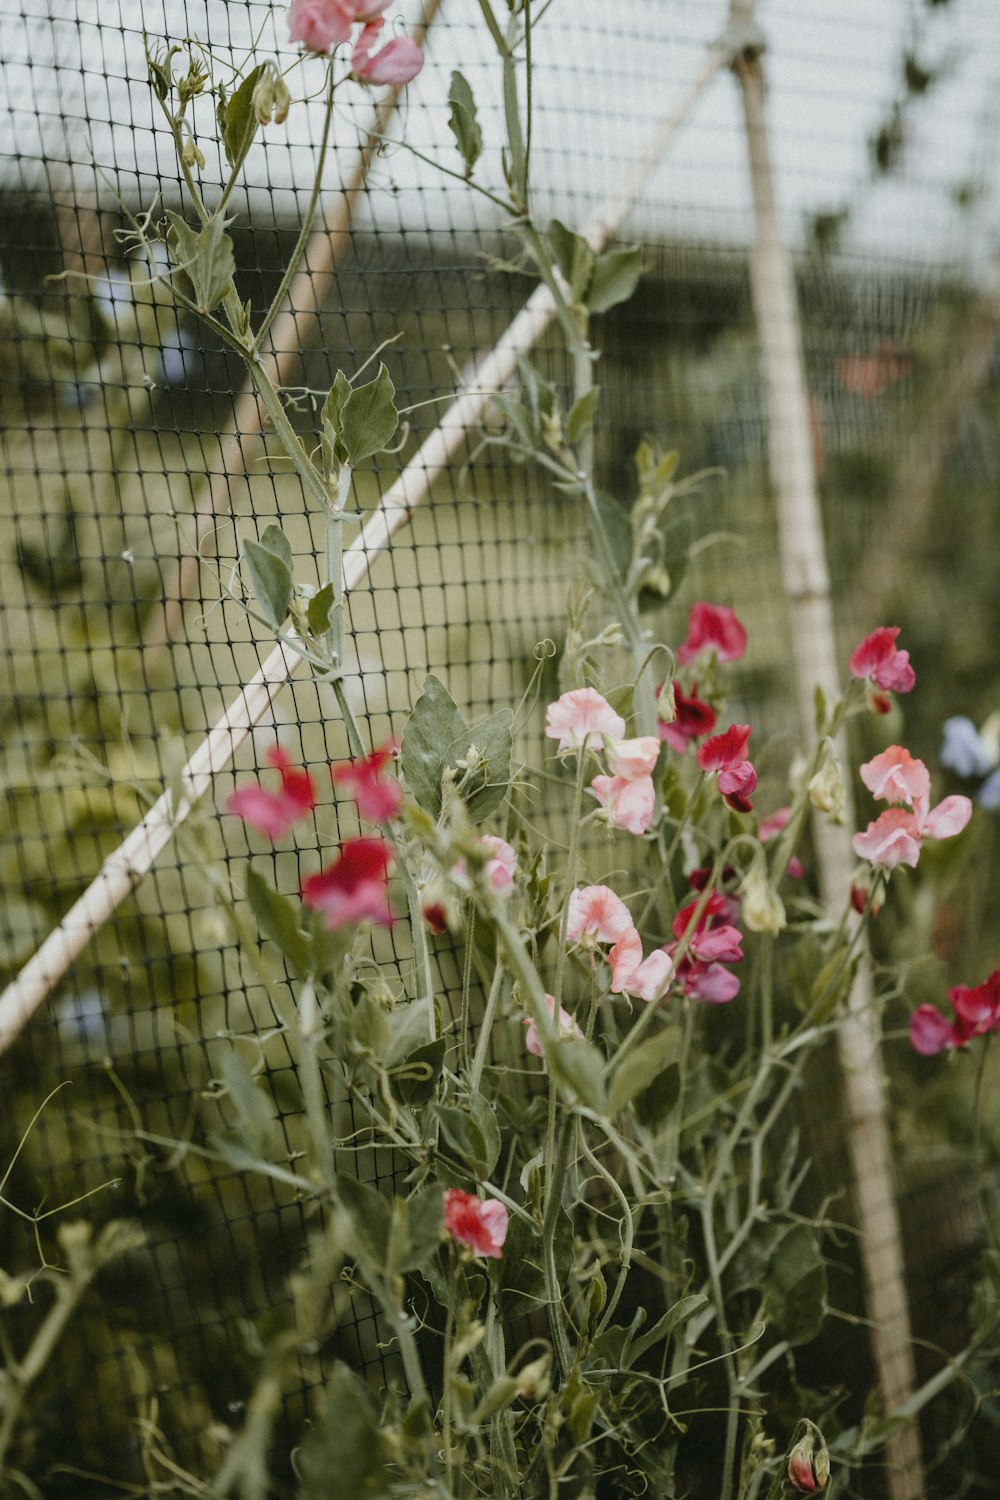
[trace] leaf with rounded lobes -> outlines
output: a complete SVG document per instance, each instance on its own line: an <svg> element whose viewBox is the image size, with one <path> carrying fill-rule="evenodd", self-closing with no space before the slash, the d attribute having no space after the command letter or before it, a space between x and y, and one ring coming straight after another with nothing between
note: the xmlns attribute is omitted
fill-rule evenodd
<svg viewBox="0 0 1000 1500"><path fill-rule="evenodd" d="M827 1276L825 1262L819 1250L814 1229L805 1223L792 1227L782 1238L773 1253L763 1281L767 1307L775 1327L791 1345L808 1343L819 1334L827 1309Z"/></svg>
<svg viewBox="0 0 1000 1500"><path fill-rule="evenodd" d="M602 313L630 298L634 291L642 271L642 253L640 247L634 246L607 251L597 257L586 293L586 304L591 313Z"/></svg>
<svg viewBox="0 0 1000 1500"><path fill-rule="evenodd" d="M651 1086L660 1074L678 1059L682 1034L680 1027L670 1026L627 1052L613 1074L608 1095L608 1111L611 1118Z"/></svg>
<svg viewBox="0 0 1000 1500"><path fill-rule="evenodd" d="M212 218L199 230L191 229L177 212L167 210L167 217L170 226L167 238L176 269L184 272L191 284L194 302L200 312L209 312L219 304L231 287L235 268L235 260L232 242L226 230L226 222L219 214Z"/></svg>
<svg viewBox="0 0 1000 1500"><path fill-rule="evenodd" d="M302 909L269 885L251 865L247 870L246 894L262 935L274 942L296 973L303 978L310 972L312 953L309 939L297 923Z"/></svg>
<svg viewBox="0 0 1000 1500"><path fill-rule="evenodd" d="M471 727L465 727L446 749L442 767L456 767L459 761L466 760L474 747L478 754L478 769L461 792L472 824L483 822L503 801L509 788L513 747L512 729L513 715L511 709L502 709Z"/></svg>
<svg viewBox="0 0 1000 1500"><path fill-rule="evenodd" d="M392 1477L388 1466L389 1444L380 1427L378 1407L374 1396L366 1384L343 1363L337 1362L326 1384L326 1405L322 1418L313 1425L298 1452L299 1500L329 1500L334 1494L378 1500L388 1492Z"/></svg>
<svg viewBox="0 0 1000 1500"><path fill-rule="evenodd" d="M568 228L557 219L552 219L549 225L546 237L560 271L570 290L574 303L589 300L586 296L597 258L587 240Z"/></svg>
<svg viewBox="0 0 1000 1500"><path fill-rule="evenodd" d="M457 70L452 72L448 99L451 111L448 123L466 167L466 175L470 176L482 150L483 140L472 89L462 73Z"/></svg>
<svg viewBox="0 0 1000 1500"><path fill-rule="evenodd" d="M344 401L340 414L340 440L352 466L385 448L395 435L398 425L398 416L394 403L394 387L384 363L380 363L379 372L373 381L352 390Z"/></svg>
<svg viewBox="0 0 1000 1500"><path fill-rule="evenodd" d="M423 684L423 691L414 706L403 735L401 757L401 768L409 790L420 807L436 818L440 814L442 805L441 782L447 749L468 726L444 685L434 675L428 675Z"/></svg>
<svg viewBox="0 0 1000 1500"><path fill-rule="evenodd" d="M249 538L243 538L243 561L249 575L252 591L265 620L273 629L280 629L288 615L294 592L294 581L290 564L290 549L286 555L287 541L281 536L284 546L274 551L274 538L270 538L272 545L267 544L268 532L277 532L277 528L268 527L259 542Z"/></svg>
<svg viewBox="0 0 1000 1500"><path fill-rule="evenodd" d="M220 100L217 112L225 153L230 167L235 170L241 165L257 132L259 124L254 106L253 97L257 84L265 70L263 65L259 65L250 72L231 96Z"/></svg>

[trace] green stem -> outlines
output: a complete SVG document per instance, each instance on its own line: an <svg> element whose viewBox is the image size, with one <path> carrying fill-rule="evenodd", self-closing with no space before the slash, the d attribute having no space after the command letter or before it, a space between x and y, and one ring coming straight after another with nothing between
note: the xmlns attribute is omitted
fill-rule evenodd
<svg viewBox="0 0 1000 1500"><path fill-rule="evenodd" d="M299 996L298 1021L298 1057L304 1107L314 1174L322 1187L333 1188L335 1170L329 1112L319 1059L319 1043L324 1033L315 982L310 978L303 983Z"/></svg>
<svg viewBox="0 0 1000 1500"><path fill-rule="evenodd" d="M475 932L476 911L474 903L470 901L467 908L465 947L462 978L460 1024L460 1061L462 1067L468 1067L473 952Z"/></svg>
<svg viewBox="0 0 1000 1500"><path fill-rule="evenodd" d="M475 1094L479 1092L493 1025L503 981L503 968L498 964L495 970L485 1008L476 1050L470 1071L469 1080L470 1091Z"/></svg>
<svg viewBox="0 0 1000 1500"><path fill-rule="evenodd" d="M547 1308L557 1365L565 1378L574 1363L566 1331L562 1293L555 1261L555 1237L562 1204L562 1192L567 1170L570 1144L574 1131L574 1118L569 1114L565 1114L558 1140L555 1160L546 1192L546 1200L542 1228L542 1252Z"/></svg>

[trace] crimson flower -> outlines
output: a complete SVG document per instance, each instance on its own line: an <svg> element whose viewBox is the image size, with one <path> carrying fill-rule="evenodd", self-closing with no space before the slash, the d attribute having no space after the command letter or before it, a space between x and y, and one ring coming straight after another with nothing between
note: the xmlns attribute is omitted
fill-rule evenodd
<svg viewBox="0 0 1000 1500"><path fill-rule="evenodd" d="M689 613L687 639L677 650L677 660L682 664L688 664L703 651L712 650L721 662L738 660L744 655L747 643L746 630L731 608L702 601L694 604Z"/></svg>
<svg viewBox="0 0 1000 1500"><path fill-rule="evenodd" d="M454 1240L472 1250L474 1254L500 1260L508 1229L508 1209L498 1200L490 1198L482 1201L472 1194L454 1188L445 1190L443 1198L445 1228Z"/></svg>
<svg viewBox="0 0 1000 1500"><path fill-rule="evenodd" d="M716 771L719 790L727 804L737 812L748 812L753 808L748 795L755 789L757 782L756 772L746 756L751 727L747 725L732 725L728 730L705 741L697 752L697 761L700 768L708 772Z"/></svg>
<svg viewBox="0 0 1000 1500"><path fill-rule="evenodd" d="M268 764L280 772L281 788L272 792L257 784L236 788L227 798L226 811L239 817L264 836L273 840L283 837L298 819L311 812L316 805L316 790L310 774L304 770L293 768L289 754L277 744L269 749L266 756Z"/></svg>
<svg viewBox="0 0 1000 1500"><path fill-rule="evenodd" d="M388 903L388 869L393 857L391 846L382 838L363 837L345 841L335 861L325 869L306 878L302 887L304 904L324 914L326 929L332 931L366 921L389 928L395 920Z"/></svg>
<svg viewBox="0 0 1000 1500"><path fill-rule="evenodd" d="M657 722L658 734L676 753L683 753L692 741L710 733L716 725L717 717L711 706L697 698L697 684L693 685L691 695L686 695L675 681L672 685L675 716L671 723Z"/></svg>
<svg viewBox="0 0 1000 1500"><path fill-rule="evenodd" d="M948 990L946 994L955 1018L952 1023L931 1004L920 1005L910 1018L909 1031L911 1044L918 1053L930 1056L945 1050L959 1048L975 1037L1000 1030L1000 969L993 972L983 984L974 987L958 986Z"/></svg>
<svg viewBox="0 0 1000 1500"><path fill-rule="evenodd" d="M365 25L355 45L352 56L352 73L356 78L375 85L387 84L397 86L410 82L422 69L424 59L422 51L414 41L407 37L394 38L386 43L373 55L372 50L385 24L383 19L373 19Z"/></svg>
<svg viewBox="0 0 1000 1500"><path fill-rule="evenodd" d="M896 647L895 643L900 631L899 627L880 627L865 638L850 656L848 665L851 675L870 684L868 699L871 708L878 713L887 713L891 705L884 692L877 692L873 689L908 693L915 686L915 674L909 662L909 653Z"/></svg>
<svg viewBox="0 0 1000 1500"><path fill-rule="evenodd" d="M331 769L331 777L334 784L348 787L354 797L359 815L368 822L385 822L396 816L402 803L404 794L398 782L384 776L385 767L395 756L397 748L395 741L391 739L382 746L371 751L369 755Z"/></svg>
<svg viewBox="0 0 1000 1500"><path fill-rule="evenodd" d="M739 961L742 957L742 934L727 920L731 910L729 900L713 890L697 919L693 932L687 932L702 897L698 897L677 912L672 925L673 935L679 941L666 945L665 951L673 957L687 934L687 949L676 968L676 980L685 996L707 1003L721 1004L730 1002L740 990L740 979L723 965Z"/></svg>

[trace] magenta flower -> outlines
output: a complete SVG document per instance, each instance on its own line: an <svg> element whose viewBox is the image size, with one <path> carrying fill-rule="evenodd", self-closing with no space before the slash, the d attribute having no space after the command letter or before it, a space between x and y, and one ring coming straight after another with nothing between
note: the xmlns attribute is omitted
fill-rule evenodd
<svg viewBox="0 0 1000 1500"><path fill-rule="evenodd" d="M701 899L697 898L678 911L671 926L676 942L668 945L665 950L673 959L686 937L686 951L676 966L676 979L683 993L690 998L713 1004L729 1003L740 990L740 980L723 965L742 960L742 934L727 920L731 913L729 900L713 890L701 911L693 931L687 932Z"/></svg>
<svg viewBox="0 0 1000 1500"><path fill-rule="evenodd" d="M693 605L689 613L687 639L677 650L677 660L682 664L688 664L703 651L712 650L721 662L735 661L741 658L746 650L747 636L745 629L733 610L727 607L699 601Z"/></svg>
<svg viewBox="0 0 1000 1500"><path fill-rule="evenodd" d="M658 734L676 753L683 753L691 742L708 734L715 728L717 717L712 707L697 698L697 683L693 686L691 695L685 695L676 682L672 684L675 716L670 723L658 722Z"/></svg>
<svg viewBox="0 0 1000 1500"><path fill-rule="evenodd" d="M951 1024L933 1005L923 1004L910 1016L909 1030L911 1045L920 1054L930 1056L945 1050L959 1048L975 1037L1000 1030L1000 970L996 970L983 984L974 987L958 986L948 990L946 994L956 1020Z"/></svg>
<svg viewBox="0 0 1000 1500"><path fill-rule="evenodd" d="M456 1242L469 1248L477 1256L500 1259L508 1230L508 1210L499 1200L488 1198L483 1202L472 1194L453 1188L445 1191L443 1196L444 1220L447 1231Z"/></svg>
<svg viewBox="0 0 1000 1500"><path fill-rule="evenodd" d="M566 938L568 942L589 946L599 943L615 943L633 927L631 916L624 902L608 886L594 885L575 889L569 899Z"/></svg>
<svg viewBox="0 0 1000 1500"><path fill-rule="evenodd" d="M558 1013L558 1035L560 1039L571 1038L583 1039L583 1033L573 1016L560 1005ZM524 1023L527 1029L525 1035L525 1046L529 1053L540 1058L544 1058L544 1052L536 1023L533 1018L525 1018ZM554 997L547 993L545 999L550 1016L554 1016L556 1003Z"/></svg>
<svg viewBox="0 0 1000 1500"><path fill-rule="evenodd" d="M329 867L306 878L302 887L304 904L324 914L326 930L336 930L365 921L388 927L392 926L395 919L388 903L388 870L393 858L392 848L385 840L375 837L360 837L341 844L339 855Z"/></svg>
<svg viewBox="0 0 1000 1500"><path fill-rule="evenodd" d="M310 774L302 769L293 769L289 755L281 746L273 746L266 754L267 763L279 771L281 778L281 790L269 791L258 784L239 787L230 794L225 805L226 811L241 818L265 837L275 840L284 836L298 819L312 811L316 805L316 790Z"/></svg>
<svg viewBox="0 0 1000 1500"><path fill-rule="evenodd" d="M757 779L756 772L746 756L751 727L747 725L733 725L728 730L705 741L697 752L697 761L700 768L708 772L716 771L719 790L727 804L737 812L747 812L753 809L748 795L756 788Z"/></svg>
<svg viewBox="0 0 1000 1500"><path fill-rule="evenodd" d="M864 639L849 658L849 668L851 675L870 684L868 696L869 705L875 712L886 713L892 705L879 689L904 693L911 691L915 684L915 673L910 665L908 652L894 646L900 632L899 627L880 627Z"/></svg>
<svg viewBox="0 0 1000 1500"><path fill-rule="evenodd" d="M308 51L326 55L335 46L349 39L353 18L347 7L336 0L292 0L288 14L290 41L301 42Z"/></svg>
<svg viewBox="0 0 1000 1500"><path fill-rule="evenodd" d="M603 813L596 816L604 817L611 827L622 829L636 835L644 834L652 820L655 804L655 792L652 777L648 775L633 780L620 775L612 776L598 775L591 781L591 789L601 805Z"/></svg>
<svg viewBox="0 0 1000 1500"><path fill-rule="evenodd" d="M615 740L623 740L626 732L625 721L595 689L588 687L567 692L547 707L545 736L559 740L558 754L579 749L586 743L588 748L599 751L604 748L606 735Z"/></svg>
<svg viewBox="0 0 1000 1500"><path fill-rule="evenodd" d="M382 19L373 19L365 25L354 47L351 66L354 77L374 85L402 85L411 81L421 70L424 60L422 51L414 41L407 37L394 38L386 43L373 55L371 50L377 41L385 23Z"/></svg>
<svg viewBox="0 0 1000 1500"><path fill-rule="evenodd" d="M360 817L369 822L386 822L395 817L401 806L404 794L398 782L385 776L385 768L393 759L397 751L396 742L390 739L382 746L371 751L367 756L331 769L331 778L334 784L348 787L352 791Z"/></svg>
<svg viewBox="0 0 1000 1500"><path fill-rule="evenodd" d="M911 1045L919 1054L927 1056L934 1055L943 1050L956 1046L953 1027L941 1013L932 1004L922 1004L911 1014L909 1025L909 1034Z"/></svg>

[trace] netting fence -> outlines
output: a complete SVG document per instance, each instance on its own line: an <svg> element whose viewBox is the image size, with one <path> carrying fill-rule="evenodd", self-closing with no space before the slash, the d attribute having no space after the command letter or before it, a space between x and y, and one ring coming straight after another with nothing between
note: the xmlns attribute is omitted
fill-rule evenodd
<svg viewBox="0 0 1000 1500"><path fill-rule="evenodd" d="M93 1212L140 1222L144 1240L102 1273L84 1298L62 1360L45 1373L26 1471L40 1475L46 1497L145 1492L149 1431L182 1468L212 1469L242 1408L264 1321L281 1322L308 1223L290 1185L244 1175L198 1147L232 1122L215 1085L232 1038L255 1038L290 1156L302 1146L288 1052L223 906L222 889L239 889L248 852L291 895L350 816L332 792L294 851L264 855L221 807L237 776L261 768L277 739L305 766L344 759L349 747L331 700L228 594L244 538L280 517L304 577L324 539L235 359L186 316L121 243L129 217L182 205L174 148L153 111L142 38L200 39L224 65L241 66L249 48L287 53L284 12L259 3L3 4L0 359L4 813L2 962L11 981L96 880L96 905L76 920L79 941L48 948L2 1060L7 1161L41 1100L60 1084L18 1155L3 1194L24 1205L65 1203L115 1180ZM803 7L775 0L760 7L783 235L794 251L815 464L841 645L892 616L931 683L908 725L913 748L934 763L941 721L958 712L982 721L995 702L997 565L996 12L988 2ZM447 128L448 74L459 64L475 88L487 148L499 152L501 101L475 5L447 0L406 11L407 25L426 28L427 67L400 98L362 93L339 109L319 228L271 339L300 433L315 434L315 394L380 350L408 423L401 447L355 475L362 526L349 552L347 693L373 745L391 734L433 670L471 721L521 697L545 639L559 642L588 541L577 513L532 471L490 445L490 393L516 377L516 355L530 350L558 387L570 385L569 364L492 204L423 161L455 153ZM628 479L636 444L650 434L711 475L677 521L679 546L710 535L668 610L678 639L690 600L713 597L737 607L753 640L737 691L770 749L764 772L776 788L788 772L795 618L785 592L767 447L769 415L748 258L757 233L740 104L725 6L686 0L611 8L554 0L537 26L534 61L534 189L547 214L643 242L646 272L635 300L596 321L604 406L596 434L599 473L611 490ZM934 1109L893 1051L890 1090L900 1154L896 1173L914 1327L922 1340L949 1349L978 1246L969 1181L955 1172L947 1134L920 1133ZM256 137L231 206L239 294L262 306L276 287L309 197L321 104L310 99ZM944 962L998 962L991 904L997 854L985 829L974 884L915 914ZM848 1192L840 1092L834 1084L803 1113L826 1192ZM319 1358L382 1371L393 1362L373 1307L356 1300L353 1322ZM33 1227L8 1214L2 1259L7 1273L34 1260ZM461 960L445 941L434 953L443 995L459 993ZM841 1295L864 1318L854 1248L844 1248ZM11 1342L25 1339L35 1311L11 1297ZM541 719L525 719L518 753L540 755ZM844 1372L869 1359L865 1337L845 1337Z"/></svg>

